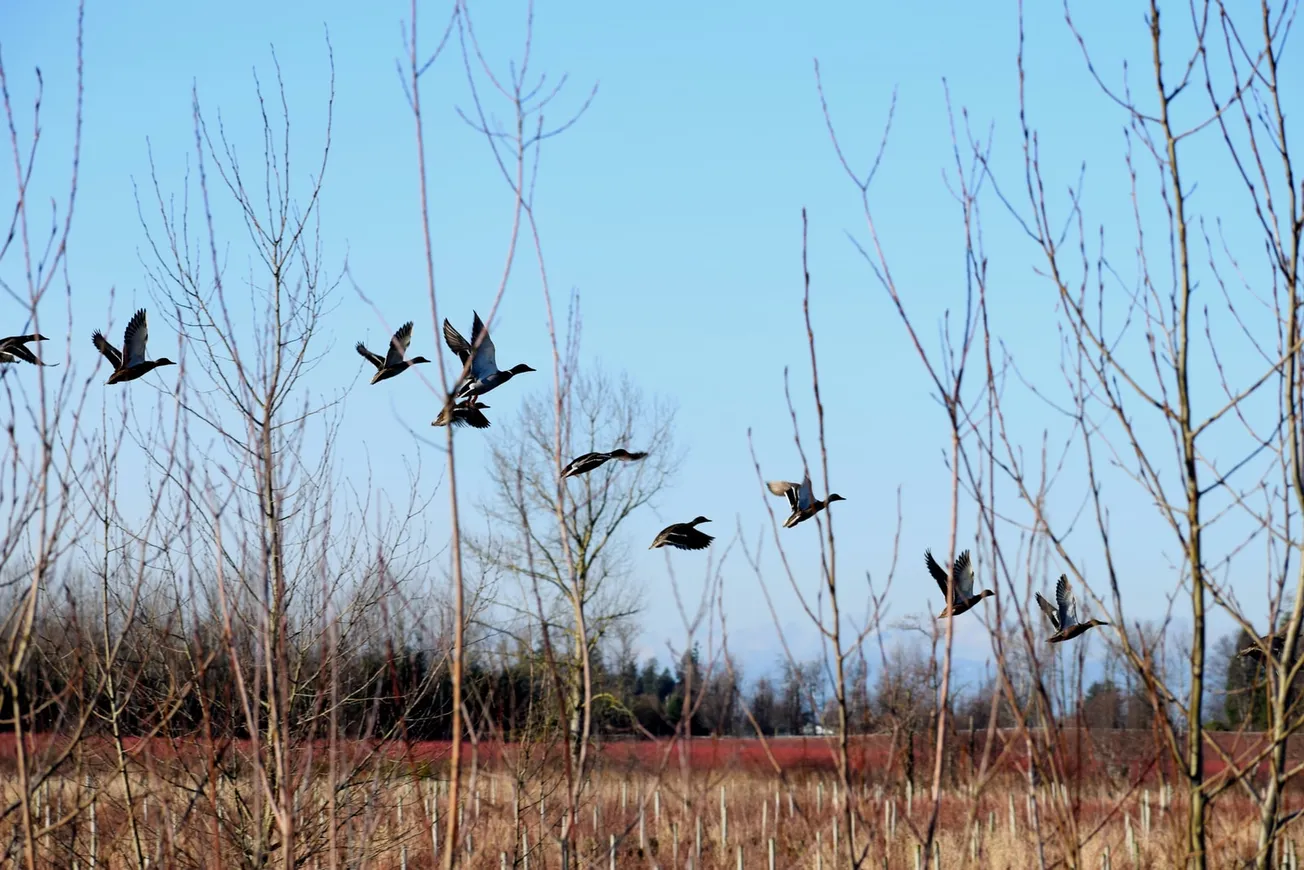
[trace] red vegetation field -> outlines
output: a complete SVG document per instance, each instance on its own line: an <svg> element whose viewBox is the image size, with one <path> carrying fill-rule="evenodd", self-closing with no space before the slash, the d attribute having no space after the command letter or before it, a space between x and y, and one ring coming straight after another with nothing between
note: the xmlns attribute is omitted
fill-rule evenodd
<svg viewBox="0 0 1304 870"><path fill-rule="evenodd" d="M641 773L687 768L701 772L715 771L808 773L829 772L836 770L836 742L828 737L720 738L697 737L690 740L606 740L598 742L595 761L608 770ZM1148 731L1064 731L1061 737L1070 772L1079 776L1110 775L1134 782L1150 779L1167 760L1167 750L1158 744ZM375 753L388 760L439 769L447 763L452 741L387 742L354 740L340 746L343 756L354 759ZM871 781L904 758L903 747L888 734L855 736L850 740L853 771ZM1261 733L1218 732L1208 735L1217 748L1206 746L1205 774L1212 776L1225 771L1229 758L1237 767L1247 763L1267 745ZM156 737L147 741L132 737L124 740L127 753L140 762L207 756L205 744L191 738ZM526 750L520 745L495 741L464 742L464 752L484 768L497 768ZM1024 743L1015 732L999 732L991 749L991 762L1013 772L1026 772ZM950 742L956 764L977 766L984 752L986 732L959 732ZM115 752L107 738L84 740L79 750L110 764ZM57 752L63 742L59 735L28 735L28 751ZM219 754L246 754L253 749L244 741L215 741L212 748ZM15 757L14 734L3 732L0 736L0 765L12 764ZM1304 737L1291 738L1288 755L1295 763L1304 759ZM303 746L304 751L325 759L329 748L325 741ZM922 762L932 747L916 743L917 758ZM1002 756L1002 744L1011 738L1015 741Z"/></svg>

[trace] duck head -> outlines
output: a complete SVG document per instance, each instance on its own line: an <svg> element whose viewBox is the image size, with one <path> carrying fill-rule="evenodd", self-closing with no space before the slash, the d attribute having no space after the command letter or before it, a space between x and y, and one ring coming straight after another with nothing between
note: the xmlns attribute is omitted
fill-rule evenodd
<svg viewBox="0 0 1304 870"><path fill-rule="evenodd" d="M836 493L832 493L827 497L826 501L826 505L832 503L836 501L842 501L847 499Z"/></svg>
<svg viewBox="0 0 1304 870"><path fill-rule="evenodd" d="M430 363L432 361L422 356L418 356L410 360L410 364Z"/></svg>
<svg viewBox="0 0 1304 870"><path fill-rule="evenodd" d="M711 520L703 516L698 516L688 524L694 526L704 523L711 522Z"/></svg>
<svg viewBox="0 0 1304 870"><path fill-rule="evenodd" d="M170 365L175 365L178 364L165 357L162 357L154 361L154 366L158 367Z"/></svg>
<svg viewBox="0 0 1304 870"><path fill-rule="evenodd" d="M511 375L518 375L527 372L535 372L535 369L526 364L522 363L515 366L509 370Z"/></svg>

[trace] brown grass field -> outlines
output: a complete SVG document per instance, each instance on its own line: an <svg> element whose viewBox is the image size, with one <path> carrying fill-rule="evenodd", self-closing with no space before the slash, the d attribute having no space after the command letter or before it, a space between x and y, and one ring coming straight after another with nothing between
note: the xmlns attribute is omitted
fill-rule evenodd
<svg viewBox="0 0 1304 870"><path fill-rule="evenodd" d="M848 867L845 821L830 746L823 738L776 738L766 751L759 740L697 738L689 743L616 742L602 746L577 819L579 857L583 866L737 868L774 867ZM1030 788L1014 756L978 790L966 770L974 761L960 753L940 805L937 847L943 867L1119 867L1164 868L1184 849L1185 809L1163 782L1171 774L1141 760L1156 757L1141 735L1107 731L1110 760L1095 738L1092 758L1065 777L1066 785ZM379 756L357 742L337 756L337 771L353 763L355 772L337 787L332 819L326 754L308 746L305 768L316 772L300 784L296 825L300 867L432 868L439 848L446 805L446 743L389 744ZM277 838L264 801L248 774L229 774L216 789L203 781L208 753L199 744L159 741L132 744L131 791L141 852L150 867L257 867ZM462 863L468 867L559 867L564 783L556 766L512 745L476 745L462 801ZM41 867L139 867L127 810L126 785L105 756L80 766L83 775L54 778L39 789L33 809L39 826L56 828L40 838ZM851 793L855 840L870 867L913 867L930 807L926 794L908 792L891 769L891 740L876 736L856 740L857 786ZM1245 794L1233 786L1214 802L1210 823L1213 867L1237 867L1252 854L1258 817ZM1217 735L1227 750L1252 751L1253 735ZM0 792L6 805L18 797L11 771L6 773ZM227 770L247 748L233 743L220 750ZM11 845L21 835L12 812L0 834ZM1075 856L1067 850L1073 841L1085 844ZM533 769L522 782L511 771ZM46 751L57 742L34 740ZM1 757L13 759L11 741ZM1291 809L1304 804L1292 793Z"/></svg>

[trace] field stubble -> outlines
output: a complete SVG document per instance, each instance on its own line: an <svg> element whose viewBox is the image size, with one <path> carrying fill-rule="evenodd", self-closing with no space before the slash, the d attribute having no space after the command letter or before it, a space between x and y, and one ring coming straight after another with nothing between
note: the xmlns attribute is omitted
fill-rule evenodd
<svg viewBox="0 0 1304 870"><path fill-rule="evenodd" d="M766 757L758 741L693 741L682 755L671 751L658 777L651 769L658 743L608 744L578 812L576 845L580 867L772 867L830 868L848 866L843 794L826 762L826 742L773 740L771 754L785 766L782 777L756 763ZM1185 808L1158 779L1110 784L1103 776L1076 785L1029 788L1025 777L1014 771L998 775L976 796L968 785L943 792L936 845L943 867L1065 866L1071 843L1082 843L1074 862L1083 867L1166 868L1184 848ZM417 870L436 867L447 804L440 744L413 744L400 756L361 768L335 791L334 823L322 757L297 791L299 866ZM205 766L176 753L139 747L131 785L141 850L150 867L257 867L277 845L267 805L247 773L229 774L216 789L203 780ZM488 747L476 757L460 809L464 834L458 848L465 868L559 868L564 786L554 766L544 764L522 782L509 772L522 761L512 747ZM53 778L37 791L33 807L38 827L50 829L37 843L42 866L67 869L139 867L122 779L103 764L94 764L80 777ZM861 777L852 792L853 835L867 867L914 868L928 811L927 794L907 786ZM1253 853L1258 816L1247 797L1230 791L1215 802L1210 821L1211 867L1235 866ZM22 836L13 812L0 831L13 856ZM7 773L0 785L0 797L7 806L17 798L16 781Z"/></svg>

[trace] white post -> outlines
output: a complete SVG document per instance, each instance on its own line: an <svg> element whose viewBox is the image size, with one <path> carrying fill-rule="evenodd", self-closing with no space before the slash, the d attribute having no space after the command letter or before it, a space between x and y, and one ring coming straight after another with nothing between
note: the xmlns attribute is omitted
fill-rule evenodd
<svg viewBox="0 0 1304 870"><path fill-rule="evenodd" d="M614 833L609 836L609 870L616 870L616 839Z"/></svg>
<svg viewBox="0 0 1304 870"><path fill-rule="evenodd" d="M644 807L640 803L638 814L639 838L639 846L640 850L646 852L645 816Z"/></svg>
<svg viewBox="0 0 1304 870"><path fill-rule="evenodd" d="M440 853L439 846L438 823L438 786L437 783L433 787L430 801L431 805L430 818L430 829L432 845L432 863L438 866Z"/></svg>
<svg viewBox="0 0 1304 870"><path fill-rule="evenodd" d="M397 817L397 821L399 829L399 837L405 837L402 830L403 822L403 802L402 793L400 790L396 797ZM406 841L400 845L400 870L407 870L407 854Z"/></svg>
<svg viewBox="0 0 1304 870"><path fill-rule="evenodd" d="M97 800L93 791L90 806L90 842L89 865L92 870L96 870L97 866L97 848L98 844L97 837L97 823L96 808ZM90 778L88 774L87 780L89 789L90 783Z"/></svg>
<svg viewBox="0 0 1304 870"><path fill-rule="evenodd" d="M721 835L721 844L722 848L727 847L728 841L728 820L726 798L725 786L721 785L720 790Z"/></svg>

